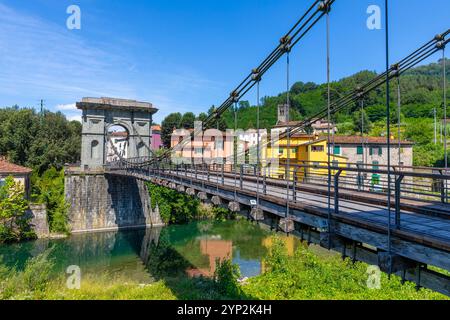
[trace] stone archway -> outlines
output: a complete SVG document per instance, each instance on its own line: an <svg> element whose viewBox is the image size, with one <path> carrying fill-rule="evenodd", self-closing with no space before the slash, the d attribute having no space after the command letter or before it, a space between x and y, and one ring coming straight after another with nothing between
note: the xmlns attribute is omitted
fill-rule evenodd
<svg viewBox="0 0 450 320"><path fill-rule="evenodd" d="M144 157L150 156L149 148L151 139L151 129L152 117L158 110L150 103L131 100L111 98L83 98L81 102L77 102L76 107L83 111L82 123L83 127L82 136L81 165L84 170L101 168L109 162L107 149L108 137L108 129L114 126L123 126L128 132L127 158Z"/></svg>

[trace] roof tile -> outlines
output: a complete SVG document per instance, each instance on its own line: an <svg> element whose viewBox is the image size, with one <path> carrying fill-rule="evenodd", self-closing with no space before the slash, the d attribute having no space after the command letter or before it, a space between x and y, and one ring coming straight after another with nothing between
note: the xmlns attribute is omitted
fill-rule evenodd
<svg viewBox="0 0 450 320"><path fill-rule="evenodd" d="M15 174L27 174L32 172L32 169L13 164L5 160L0 158L0 173Z"/></svg>

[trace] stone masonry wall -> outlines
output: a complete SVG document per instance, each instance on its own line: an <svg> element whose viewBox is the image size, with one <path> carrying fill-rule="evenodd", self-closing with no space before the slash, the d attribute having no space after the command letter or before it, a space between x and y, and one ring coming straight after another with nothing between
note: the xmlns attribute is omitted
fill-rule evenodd
<svg viewBox="0 0 450 320"><path fill-rule="evenodd" d="M76 174L66 173L65 184L66 201L70 204L68 215L72 232L84 232L100 230L110 230L142 226L152 226L161 225L162 221L158 214L151 211L150 199L148 191L144 182L131 177L124 177L105 174L90 174L78 173Z"/></svg>
<svg viewBox="0 0 450 320"><path fill-rule="evenodd" d="M31 204L27 213L31 219L31 225L36 234L38 238L44 238L49 237L50 233L49 231L49 227L47 219L47 207L43 204Z"/></svg>

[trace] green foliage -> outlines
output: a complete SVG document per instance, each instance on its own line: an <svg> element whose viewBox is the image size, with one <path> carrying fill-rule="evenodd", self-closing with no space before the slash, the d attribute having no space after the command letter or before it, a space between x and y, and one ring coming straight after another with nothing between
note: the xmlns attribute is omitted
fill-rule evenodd
<svg viewBox="0 0 450 320"><path fill-rule="evenodd" d="M353 113L352 121L353 119L353 128L354 132L360 133L362 132L365 134L369 133L372 127L372 123L371 123L367 114L366 111L357 111Z"/></svg>
<svg viewBox="0 0 450 320"><path fill-rule="evenodd" d="M236 218L236 215L232 213L228 210L220 207L205 206L196 198L169 188L157 185L148 182L147 185L152 203L152 207L154 210L158 206L161 217L165 223L169 224L184 223L200 219L214 219L220 221L224 221Z"/></svg>
<svg viewBox="0 0 450 320"><path fill-rule="evenodd" d="M180 128L182 117L183 116L179 113L171 113L162 121L161 126L161 138L163 143L166 148L169 148L171 145L171 136L173 132L174 128Z"/></svg>
<svg viewBox="0 0 450 320"><path fill-rule="evenodd" d="M34 238L34 234L30 226L30 217L26 216L26 211L28 208L28 202L25 198L24 188L22 184L15 181L13 177L10 176L6 178L4 185L0 187L0 242L12 242L32 238Z"/></svg>
<svg viewBox="0 0 450 320"><path fill-rule="evenodd" d="M267 270L267 271L276 273L281 272L281 273L286 272L286 268L288 259L287 249L283 240L276 236L272 236L272 245L267 256L264 260Z"/></svg>
<svg viewBox="0 0 450 320"><path fill-rule="evenodd" d="M239 266L237 264L233 264L231 260L225 259L221 261L218 258L216 261L216 269L214 275L214 279L216 283L217 289L220 294L226 297L235 298L242 295L242 291L238 281L241 275L240 274Z"/></svg>
<svg viewBox="0 0 450 320"><path fill-rule="evenodd" d="M199 200L182 193L180 193L175 190L149 183L147 184L152 203L152 208L154 209L158 206L162 218L165 223L185 223L197 217L199 212Z"/></svg>
<svg viewBox="0 0 450 320"><path fill-rule="evenodd" d="M81 143L81 124L76 121L69 122L61 112L53 113L46 110L43 117L33 109L20 109L16 107L0 109L0 155L6 155L11 162L21 165L32 167L41 173L51 166L61 169L65 163L72 163L76 162L80 159Z"/></svg>
<svg viewBox="0 0 450 320"><path fill-rule="evenodd" d="M408 282L402 285L400 277L394 276L389 280L386 274L381 273L381 289L371 289L367 286L368 276L368 264L358 262L353 264L349 258L344 261L337 254L330 257L320 257L309 248L303 246L299 247L293 256L287 256L281 246L282 242L274 241L275 248L266 260L269 265L268 269L264 274L250 279L243 289L245 294L256 299L275 300L283 299L296 300L358 300L391 299L401 300L408 299L446 299L443 295L424 289L416 291L414 284Z"/></svg>
<svg viewBox="0 0 450 320"><path fill-rule="evenodd" d="M225 208L219 207L213 207L212 210L212 215L215 220L222 221L232 220L236 218L236 214Z"/></svg>
<svg viewBox="0 0 450 320"><path fill-rule="evenodd" d="M64 177L64 170L58 170L55 168L50 168L40 176L35 171L32 176L32 185L33 199L37 202L46 204L50 230L57 233L68 233L69 231L67 212L68 210L68 205L65 200Z"/></svg>
<svg viewBox="0 0 450 320"><path fill-rule="evenodd" d="M195 114L191 112L187 112L182 116L181 123L181 127L185 129L190 129L194 128L194 123L196 119L196 118Z"/></svg>
<svg viewBox="0 0 450 320"><path fill-rule="evenodd" d="M43 297L51 279L51 275L54 265L54 261L49 256L52 250L47 250L47 251L31 259L27 262L23 271L19 271L15 269L9 269L3 265L0 259L0 300L9 299L39 299Z"/></svg>

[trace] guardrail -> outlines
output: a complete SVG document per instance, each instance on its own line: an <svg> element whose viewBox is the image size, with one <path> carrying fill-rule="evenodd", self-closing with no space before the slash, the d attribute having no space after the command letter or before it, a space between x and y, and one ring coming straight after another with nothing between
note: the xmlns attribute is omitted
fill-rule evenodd
<svg viewBox="0 0 450 320"><path fill-rule="evenodd" d="M391 195L395 214L395 227L400 228L402 221L401 204L408 200L418 201L433 206L440 205L434 209L450 214L448 182L450 178L450 171L442 168L436 168L392 166L389 171L387 166L367 164L344 164L321 162L303 162L287 165L281 162L276 168L267 163L263 163L259 166L246 164L234 166L233 164L176 164L168 162L163 162L149 166L147 158L136 158L110 163L106 166L105 170L125 170L131 173L139 173L162 178L176 177L187 179L193 184L194 180L206 183L215 183L217 187L226 185L237 190L250 190L262 195L276 196L292 202L308 201L314 203L315 193L328 196L328 183L330 183L330 195L332 199L332 212L338 214L341 210L364 211L355 205L351 207L347 204L341 203L341 193L371 197L377 197L387 196L388 190L388 177L390 176Z"/></svg>

